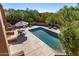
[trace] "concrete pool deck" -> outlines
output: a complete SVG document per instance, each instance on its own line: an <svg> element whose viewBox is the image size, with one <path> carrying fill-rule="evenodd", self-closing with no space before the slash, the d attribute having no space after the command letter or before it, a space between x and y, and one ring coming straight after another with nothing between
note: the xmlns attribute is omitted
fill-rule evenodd
<svg viewBox="0 0 79 59"><path fill-rule="evenodd" d="M27 36L27 40L20 44L12 45L10 45L10 51L12 51L23 50L26 57L27 56L48 56L61 55L65 55L65 53L63 53L56 51L55 50L51 48L38 38L29 31L27 30L39 27L41 27L43 26L32 26L34 27L21 28L26 31L24 31L26 38ZM45 28L52 31L56 33L60 33L60 31L58 29L57 31L53 29L48 29L47 27L42 27ZM17 28L17 30L18 30L18 29Z"/></svg>

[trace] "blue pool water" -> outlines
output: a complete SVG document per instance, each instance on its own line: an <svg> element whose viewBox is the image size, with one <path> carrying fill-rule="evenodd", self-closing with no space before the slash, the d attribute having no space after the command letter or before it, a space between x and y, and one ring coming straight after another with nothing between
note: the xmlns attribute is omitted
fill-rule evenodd
<svg viewBox="0 0 79 59"><path fill-rule="evenodd" d="M37 37L41 40L46 44L52 48L54 49L62 52L63 50L63 49L59 40L57 34L54 33L46 29L40 27L38 28L37 28L29 30L30 31Z"/></svg>

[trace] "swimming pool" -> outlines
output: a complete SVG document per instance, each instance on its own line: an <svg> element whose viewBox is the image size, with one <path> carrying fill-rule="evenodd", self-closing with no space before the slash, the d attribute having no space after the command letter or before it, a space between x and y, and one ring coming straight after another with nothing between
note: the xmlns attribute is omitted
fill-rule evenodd
<svg viewBox="0 0 79 59"><path fill-rule="evenodd" d="M58 38L58 35L57 34L50 31L46 29L40 27L38 28L30 29L29 31L31 32L37 37L50 47L58 51L62 52L63 50L63 49L60 42Z"/></svg>

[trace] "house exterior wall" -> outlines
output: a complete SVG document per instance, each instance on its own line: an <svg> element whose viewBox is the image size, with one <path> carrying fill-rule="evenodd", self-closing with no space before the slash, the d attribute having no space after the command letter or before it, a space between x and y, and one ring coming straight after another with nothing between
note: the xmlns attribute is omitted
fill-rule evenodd
<svg viewBox="0 0 79 59"><path fill-rule="evenodd" d="M5 30L6 26L6 22L5 18L4 11L0 3L0 56L8 56L9 55L8 51L7 40L6 42L7 37L6 39L6 31Z"/></svg>

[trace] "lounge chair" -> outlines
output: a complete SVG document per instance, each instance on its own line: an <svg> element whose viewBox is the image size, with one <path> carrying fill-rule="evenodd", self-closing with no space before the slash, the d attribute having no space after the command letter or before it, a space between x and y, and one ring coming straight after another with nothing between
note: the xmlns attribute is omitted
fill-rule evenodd
<svg viewBox="0 0 79 59"><path fill-rule="evenodd" d="M57 30L58 28L57 27L53 27L53 29Z"/></svg>
<svg viewBox="0 0 79 59"><path fill-rule="evenodd" d="M8 26L7 31L11 31L13 28L14 27L9 27Z"/></svg>
<svg viewBox="0 0 79 59"><path fill-rule="evenodd" d="M20 34L25 30L18 30L18 34Z"/></svg>
<svg viewBox="0 0 79 59"><path fill-rule="evenodd" d="M14 31L6 31L6 35L14 35Z"/></svg>
<svg viewBox="0 0 79 59"><path fill-rule="evenodd" d="M24 51L20 50L22 51L16 51L10 52L10 56L24 56Z"/></svg>
<svg viewBox="0 0 79 59"><path fill-rule="evenodd" d="M7 39L8 43L11 44L15 44L16 42L17 36L9 36Z"/></svg>
<svg viewBox="0 0 79 59"><path fill-rule="evenodd" d="M7 28L6 26L6 31L10 31L13 30L13 25L11 25L11 24L7 22L6 24Z"/></svg>

